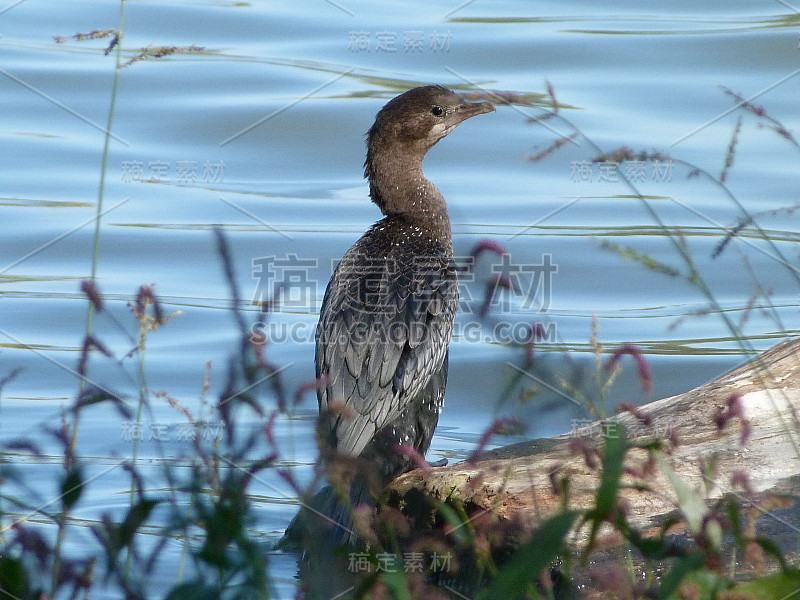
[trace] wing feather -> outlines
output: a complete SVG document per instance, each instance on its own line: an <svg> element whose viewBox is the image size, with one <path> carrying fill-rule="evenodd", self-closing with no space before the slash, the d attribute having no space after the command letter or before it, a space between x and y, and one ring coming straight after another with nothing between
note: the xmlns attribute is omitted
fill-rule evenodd
<svg viewBox="0 0 800 600"><path fill-rule="evenodd" d="M331 278L323 301L317 333L316 363L318 376L327 374L328 384L318 392L321 418L326 423L337 451L354 456L359 455L378 431L398 417L423 390L443 365L453 326L458 295L458 285L451 250L433 241L418 237L401 246L391 243L397 236L383 220L374 226L345 255ZM342 404L346 410L332 408Z"/></svg>

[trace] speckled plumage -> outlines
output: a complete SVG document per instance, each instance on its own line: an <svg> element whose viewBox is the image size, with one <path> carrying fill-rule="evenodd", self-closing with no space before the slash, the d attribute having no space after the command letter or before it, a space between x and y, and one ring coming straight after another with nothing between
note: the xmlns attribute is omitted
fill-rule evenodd
<svg viewBox="0 0 800 600"><path fill-rule="evenodd" d="M397 438L394 442L412 445L424 455L441 408L446 377L447 348L452 331L458 299L458 287L451 246L432 238L400 217L387 217L372 227L345 255L333 275L325 296L318 329L317 352L317 375L327 375L328 383L319 393L320 408L325 416L330 406L339 402L352 410L331 411L329 417L330 442L340 454L360 456L377 432L389 426L406 431L408 422L420 417L433 422L433 426L424 428L423 437L407 431L408 439ZM422 407L422 391L437 372L441 389L433 392L433 406ZM384 472L389 477L400 473Z"/></svg>
<svg viewBox="0 0 800 600"><path fill-rule="evenodd" d="M378 114L369 134L365 174L370 184L370 196L386 216L370 228L347 252L332 275L325 294L317 330L316 376L325 376L326 384L318 390L323 451L328 460L337 455L368 460L376 468L383 485L412 466L411 460L395 451L398 444L410 445L422 455L427 451L442 408L448 368L448 348L458 303L458 287L446 202L437 188L421 173L424 154L464 119L494 110L488 103L469 103L441 85L415 88L391 100ZM337 542L355 542L348 515L349 509L332 498L325 512L340 524ZM371 500L366 482L355 481L349 495L353 506Z"/></svg>

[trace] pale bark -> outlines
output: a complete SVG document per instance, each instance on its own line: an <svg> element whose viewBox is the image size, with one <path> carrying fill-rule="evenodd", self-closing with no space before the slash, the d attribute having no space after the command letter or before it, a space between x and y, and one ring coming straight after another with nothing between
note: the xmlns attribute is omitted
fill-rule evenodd
<svg viewBox="0 0 800 600"><path fill-rule="evenodd" d="M630 413L620 414L611 421L624 424L630 438L660 437L672 431L678 443L665 442L670 451L666 458L680 478L710 502L728 493L738 494L746 502L748 497L741 474L745 475L752 490L760 496L800 494L800 340L792 340L773 347L748 364L716 380L685 393L653 402L640 408L652 421L648 427ZM440 500L454 499L475 510L487 509L500 520L511 519L527 531L562 508L562 497L554 493L553 477L569 477L569 508L587 509L593 507L601 469L589 467L582 450L593 446L602 451L604 430L613 435L613 428L597 426L545 440L536 440L490 451L473 463L463 462L450 466L409 472L391 484L400 497L410 489L418 489ZM679 507L672 486L658 467L644 473L647 454L644 450L629 451L623 484L644 483L644 492L627 487L621 493L630 523L645 533L658 525ZM744 418L731 418L720 431L715 418L727 408L731 395L737 395ZM703 476L703 465L716 464L714 479ZM773 531L780 529L780 523L764 524ZM748 438L742 446L743 428L749 430Z"/></svg>

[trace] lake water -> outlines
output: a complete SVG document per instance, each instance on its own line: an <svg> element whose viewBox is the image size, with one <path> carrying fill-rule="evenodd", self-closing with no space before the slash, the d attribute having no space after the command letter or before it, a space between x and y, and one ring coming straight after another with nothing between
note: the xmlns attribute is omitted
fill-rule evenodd
<svg viewBox="0 0 800 600"><path fill-rule="evenodd" d="M131 63L119 73L100 224L97 283L108 307L93 319L92 333L115 357L91 356L88 378L136 404L140 387L139 356L127 357L139 335L129 307L141 285L151 284L172 320L149 336L145 358L152 410L145 415L137 460L154 470L187 454L182 415L155 393L161 390L199 416L206 363L211 362L209 403L221 393L238 334L213 233L220 226L230 243L247 323L259 315L251 301L285 278L296 281L271 317L267 353L290 393L313 377L313 330L332 264L381 214L369 201L362 173L365 133L384 102L415 84L440 83L465 92L523 93L534 105L498 105L496 112L467 121L430 152L424 168L449 201L456 255L467 258L477 241L488 238L506 248L516 290L499 290L487 319L477 318L485 283L501 260L490 253L480 256L472 281L464 281L445 408L428 459L467 457L494 417L513 415L527 422L526 438L561 434L586 417L556 378L592 377L591 321L596 314L599 340L608 350L629 342L642 350L652 370L654 390L644 395L634 364L628 357L609 398L639 403L691 389L798 332L798 217L797 148L774 130L775 123L741 108L724 87L742 95L794 133L798 126L800 12L784 2L618 2L601 7L596 3L487 1L382 5L353 0L285 3L216 1L138 1L125 3L122 61L163 45L201 49ZM42 457L10 457L44 500L56 494L60 452L51 434L80 388L76 370L86 328L87 302L78 285L90 275L104 141L114 79L115 53L103 55L110 39L56 41L53 37L119 27L120 3L108 1L45 2L29 0L0 7L1 169L0 207L0 378L22 368L2 389L0 438L37 440ZM73 514L67 548L84 551L95 540L88 530L106 510L120 515L128 503L129 477L118 465L133 454L129 423L107 408L82 413L78 450L95 478ZM316 400L311 393L275 426L283 465L307 480L316 454L313 435ZM290 489L270 470L251 488L257 508L256 535L268 543L278 539L297 508ZM542 322L549 336L536 346L536 363L557 393L527 375L503 400L503 389L523 365L526 326ZM591 159L621 146L663 155L661 160L626 164L616 171ZM174 583L181 543L168 546L150 585L155 596ZM280 595L293 598L296 561L276 553L269 563ZM603 248L604 242L631 248L679 271L673 278ZM719 179L739 116L743 119L725 189L703 176L689 176L695 166ZM747 212L756 218L713 259L714 249ZM713 300L689 279L682 243ZM557 118L531 123L551 110L548 81L561 107ZM529 159L577 130L581 133L537 162ZM536 287L532 278L547 260L558 269ZM268 412L276 401L266 388L259 399Z"/></svg>

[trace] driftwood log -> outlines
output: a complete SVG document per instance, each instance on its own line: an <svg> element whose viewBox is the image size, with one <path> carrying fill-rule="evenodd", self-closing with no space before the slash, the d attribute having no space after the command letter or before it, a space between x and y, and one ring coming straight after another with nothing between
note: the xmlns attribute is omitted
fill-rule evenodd
<svg viewBox="0 0 800 600"><path fill-rule="evenodd" d="M638 414L622 413L603 423L550 439L520 443L487 452L475 462L409 472L392 483L392 492L401 499L415 489L442 501L452 501L493 515L493 519L513 521L521 530L520 541L545 518L561 510L563 498L555 492L554 480L559 477L569 478L569 508L586 509L593 507L601 470L587 459L586 447L603 448L603 435L613 435L615 425L624 424L629 439L660 437L669 440L667 459L675 473L710 502L726 494L736 494L757 511L752 515L759 523L759 533L771 536L791 551L797 551L798 511L791 498L800 494L800 338L776 345L751 362L714 381L679 395L665 398L640 407ZM641 490L636 490L638 473L645 472L646 451L636 449L628 453L621 497L626 504L629 522L645 534L654 531L669 517L680 516L673 487L660 469L650 469ZM762 510L764 498L779 498L783 501Z"/></svg>

